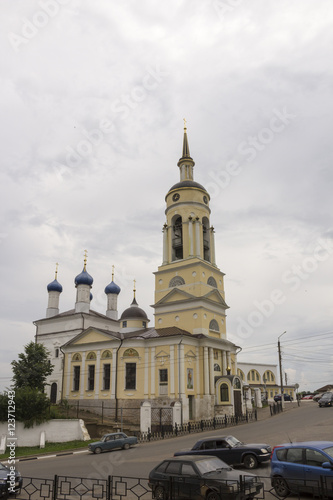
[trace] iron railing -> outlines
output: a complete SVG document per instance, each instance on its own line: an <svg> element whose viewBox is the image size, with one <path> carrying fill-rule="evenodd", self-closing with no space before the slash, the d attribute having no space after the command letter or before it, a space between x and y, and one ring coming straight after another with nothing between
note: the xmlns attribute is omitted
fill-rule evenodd
<svg viewBox="0 0 333 500"><path fill-rule="evenodd" d="M151 500L154 496L148 479L142 478L119 476L109 476L105 478L82 478L56 475L51 479L30 478L24 477L21 491L10 497L25 500ZM270 477L260 476L251 476L244 473L239 476L239 481L220 480L217 489L220 499L224 497L226 487L232 483L236 485L231 489L238 490L242 493L236 498L246 498L250 496L255 498L268 500L280 498L272 485ZM206 489L212 485L205 479L198 484L196 478L183 476L181 482L171 477L159 483L163 488L169 500L178 500L182 498L200 498L205 499ZM291 488L292 499L326 499L333 496L332 478L320 477L320 480L297 480ZM288 479L289 483L293 483L293 479Z"/></svg>

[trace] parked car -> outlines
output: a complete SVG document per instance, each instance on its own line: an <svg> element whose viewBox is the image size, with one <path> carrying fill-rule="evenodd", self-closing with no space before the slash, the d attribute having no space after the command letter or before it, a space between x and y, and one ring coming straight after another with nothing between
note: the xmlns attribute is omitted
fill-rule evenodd
<svg viewBox="0 0 333 500"><path fill-rule="evenodd" d="M271 465L271 483L279 497L285 497L290 493L294 493L307 492L313 495L319 495L324 497L333 496L333 442L327 441L314 441L310 442L289 443L274 447L272 454Z"/></svg>
<svg viewBox="0 0 333 500"><path fill-rule="evenodd" d="M289 394L285 393L283 394L284 398L284 401L293 401L292 395L291 397ZM277 402L282 400L282 395L280 394L274 396L274 401Z"/></svg>
<svg viewBox="0 0 333 500"><path fill-rule="evenodd" d="M267 444L245 444L243 443L233 436L230 435L226 436L221 436L202 439L196 442L192 448L188 450L182 450L174 453L174 456L194 455L209 455L218 457L226 463L232 465L242 464L248 469L254 469L261 463L270 459L271 447Z"/></svg>
<svg viewBox="0 0 333 500"><path fill-rule="evenodd" d="M153 469L149 475L149 486L152 490L153 497L157 500L165 500L169 498L181 498L195 500L240 500L252 499L260 492L263 487L263 483L259 481L258 477L252 474L245 475L240 471L235 470L218 458L212 456L191 455L184 457L175 457L164 460Z"/></svg>
<svg viewBox="0 0 333 500"><path fill-rule="evenodd" d="M114 433L107 434L102 437L100 441L88 444L88 450L96 454L100 453L103 451L109 451L115 449L129 449L133 445L137 444L137 438L134 436L127 436L125 433L120 432Z"/></svg>
<svg viewBox="0 0 333 500"><path fill-rule="evenodd" d="M324 407L333 406L333 393L329 392L328 392L324 394L323 395L318 401L319 408L320 407Z"/></svg>
<svg viewBox="0 0 333 500"><path fill-rule="evenodd" d="M313 399L313 395L306 395L301 398L303 400L311 400Z"/></svg>
<svg viewBox="0 0 333 500"><path fill-rule="evenodd" d="M314 395L312 399L314 400L312 401L318 402L319 400L325 393L321 393Z"/></svg>
<svg viewBox="0 0 333 500"><path fill-rule="evenodd" d="M4 465L4 464L0 463L0 498L7 498L10 493L19 494L22 486L22 478L20 473L16 469L11 471L10 467Z"/></svg>

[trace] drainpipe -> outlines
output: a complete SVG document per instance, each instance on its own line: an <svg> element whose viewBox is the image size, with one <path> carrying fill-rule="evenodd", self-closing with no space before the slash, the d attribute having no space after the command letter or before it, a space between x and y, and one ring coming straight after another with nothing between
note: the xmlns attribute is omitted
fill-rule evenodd
<svg viewBox="0 0 333 500"><path fill-rule="evenodd" d="M178 392L179 400L181 404L181 425L183 425L183 402L181 398L181 379L180 360L180 346L183 341L182 335L179 343L178 344L178 382L179 387L178 388Z"/></svg>

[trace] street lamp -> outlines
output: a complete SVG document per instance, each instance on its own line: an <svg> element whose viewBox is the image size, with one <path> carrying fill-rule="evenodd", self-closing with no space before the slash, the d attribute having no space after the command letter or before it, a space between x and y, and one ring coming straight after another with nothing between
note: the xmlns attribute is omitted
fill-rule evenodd
<svg viewBox="0 0 333 500"><path fill-rule="evenodd" d="M283 380L282 367L281 350L280 343L280 339L286 332L285 330L278 338L278 348L279 364L280 376L281 394L281 401L285 400L284 399L283 392L284 391L283 386Z"/></svg>

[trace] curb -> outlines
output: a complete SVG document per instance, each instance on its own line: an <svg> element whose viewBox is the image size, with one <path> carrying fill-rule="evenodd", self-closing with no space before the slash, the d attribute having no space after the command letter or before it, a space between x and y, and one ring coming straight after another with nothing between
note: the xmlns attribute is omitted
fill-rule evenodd
<svg viewBox="0 0 333 500"><path fill-rule="evenodd" d="M77 454L88 453L89 449L80 449L73 451L62 452L51 454L44 454L29 456L17 458L15 459L15 463L26 461L46 459L47 458L52 458L62 456ZM9 463L7 458L6 460L2 461L3 464Z"/></svg>

